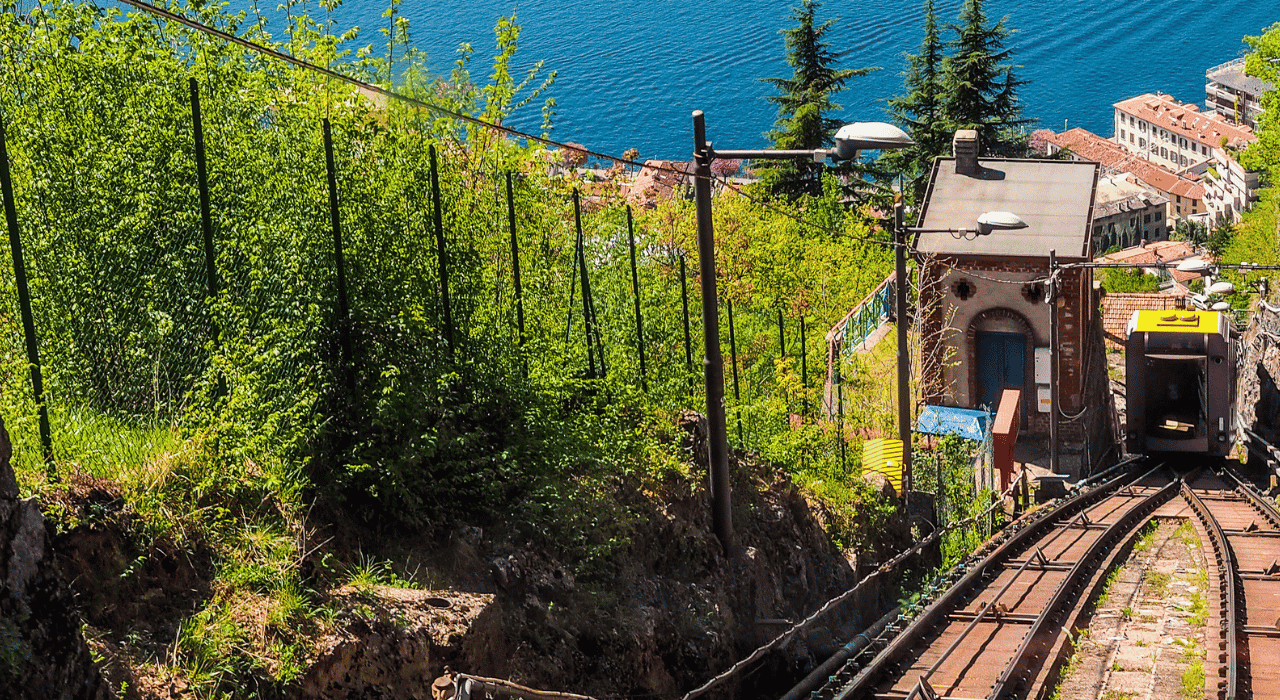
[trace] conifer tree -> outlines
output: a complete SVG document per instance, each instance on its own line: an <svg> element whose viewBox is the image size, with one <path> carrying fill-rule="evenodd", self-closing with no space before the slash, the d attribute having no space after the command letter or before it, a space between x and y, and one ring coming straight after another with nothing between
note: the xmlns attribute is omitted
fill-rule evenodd
<svg viewBox="0 0 1280 700"><path fill-rule="evenodd" d="M849 78L863 75L876 68L842 69L834 66L842 55L832 49L825 37L835 20L817 24L815 19L820 3L815 0L802 0L801 7L791 9L798 26L783 31L788 62L794 70L791 78L768 78L763 80L778 89L781 94L764 98L778 106L778 115L774 129L765 134L779 149L816 149L830 147L834 142L833 137L841 122L828 116L830 112L841 109L831 98L842 89ZM810 162L775 161L759 167L765 187L772 194L793 198L802 194L821 195L824 165Z"/></svg>
<svg viewBox="0 0 1280 700"><path fill-rule="evenodd" d="M894 120L908 132L915 144L910 148L885 151L882 158L891 173L901 174L909 185L906 194L913 202L922 196L934 157L944 154L948 148L950 132L943 114L944 91L941 68L944 58L944 45L938 30L934 0L924 0L924 37L918 54L908 54L908 68L904 85L904 94L890 99L888 103Z"/></svg>
<svg viewBox="0 0 1280 700"><path fill-rule="evenodd" d="M955 52L945 58L942 65L944 91L943 112L950 129L972 128L978 131L981 155L1016 156L1025 154L1027 140L1016 129L1030 121L1022 118L1017 88L1024 83L1015 78L1013 65L1008 63L1013 51L1003 45L1012 32L1006 28L1004 18L988 27L982 0L965 0L958 25L951 25L958 38L950 45Z"/></svg>

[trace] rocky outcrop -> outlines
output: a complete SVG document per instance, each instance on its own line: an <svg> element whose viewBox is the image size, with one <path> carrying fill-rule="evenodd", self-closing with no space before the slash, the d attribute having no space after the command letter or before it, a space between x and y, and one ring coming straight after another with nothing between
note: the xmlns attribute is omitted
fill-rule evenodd
<svg viewBox="0 0 1280 700"><path fill-rule="evenodd" d="M81 624L72 607L72 595L59 576L39 502L34 498L22 499L10 460L12 450L8 435L0 422L0 581L3 585L0 589L0 696L22 700L104 700L114 697L91 658L89 649L81 633Z"/></svg>

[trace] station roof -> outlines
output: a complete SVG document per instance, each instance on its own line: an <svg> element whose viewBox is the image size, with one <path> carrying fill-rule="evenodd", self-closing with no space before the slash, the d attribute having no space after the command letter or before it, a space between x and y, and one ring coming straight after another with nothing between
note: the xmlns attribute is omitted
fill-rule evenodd
<svg viewBox="0 0 1280 700"><path fill-rule="evenodd" d="M955 158L937 158L935 164L918 227L926 229L973 229L979 216L985 212L1002 211L1015 214L1029 225L1024 229L996 231L967 239L945 231L919 234L915 247L924 253L968 256L1045 257L1054 249L1061 260L1084 260L1090 257L1090 224L1098 166L1095 162L1021 159L980 159L974 174L956 173Z"/></svg>
<svg viewBox="0 0 1280 700"><path fill-rule="evenodd" d="M939 435L956 434L968 439L979 441L984 439L987 425L991 418L990 414L982 410L933 405L926 405L919 414L916 427L918 433Z"/></svg>

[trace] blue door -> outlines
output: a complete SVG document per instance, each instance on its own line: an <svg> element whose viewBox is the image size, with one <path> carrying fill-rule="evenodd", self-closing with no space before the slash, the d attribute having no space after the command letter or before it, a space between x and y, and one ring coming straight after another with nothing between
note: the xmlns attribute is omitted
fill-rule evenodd
<svg viewBox="0 0 1280 700"><path fill-rule="evenodd" d="M1024 334L1001 332L979 332L977 336L978 392L978 405L994 412L997 406L1001 390L1005 388L1023 388L1025 368L1025 346L1026 340Z"/></svg>

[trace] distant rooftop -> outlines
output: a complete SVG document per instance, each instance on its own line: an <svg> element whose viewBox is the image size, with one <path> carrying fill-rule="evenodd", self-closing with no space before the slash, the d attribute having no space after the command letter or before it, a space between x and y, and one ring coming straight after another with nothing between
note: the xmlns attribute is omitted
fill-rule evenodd
<svg viewBox="0 0 1280 700"><path fill-rule="evenodd" d="M1229 143L1239 147L1257 140L1250 128L1229 123L1216 114L1200 112L1196 104L1184 104L1167 95L1148 93L1113 104L1116 110L1151 123L1178 135L1214 148L1218 147L1223 136L1227 137Z"/></svg>
<svg viewBox="0 0 1280 700"><path fill-rule="evenodd" d="M1264 93L1275 88L1273 84L1256 77L1245 75L1244 70L1245 58L1239 58L1206 70L1206 79L1210 81L1224 85L1237 91L1259 97Z"/></svg>
<svg viewBox="0 0 1280 700"><path fill-rule="evenodd" d="M1144 209L1153 205L1167 204L1168 198L1131 179L1133 175L1126 173L1116 176L1099 178L1094 206L1095 219L1111 216L1119 213Z"/></svg>
<svg viewBox="0 0 1280 700"><path fill-rule="evenodd" d="M1081 128L1074 128L1058 134L1048 130L1037 131L1036 136L1061 148L1068 148L1079 157L1099 163L1113 171L1131 173L1143 182L1163 192L1196 200L1204 199L1204 185L1175 173L1138 155L1127 152L1116 143Z"/></svg>
<svg viewBox="0 0 1280 700"><path fill-rule="evenodd" d="M1089 255L1091 213L1098 165L1093 162L1014 159L979 159L977 172L973 175L956 173L956 158L937 158L935 163L919 226L930 229L973 229L980 214L990 211L1012 212L1029 225L1025 229L997 231L968 239L960 239L948 232L919 234L916 247L925 253L973 256L1046 257L1052 249L1064 260L1083 260Z"/></svg>

